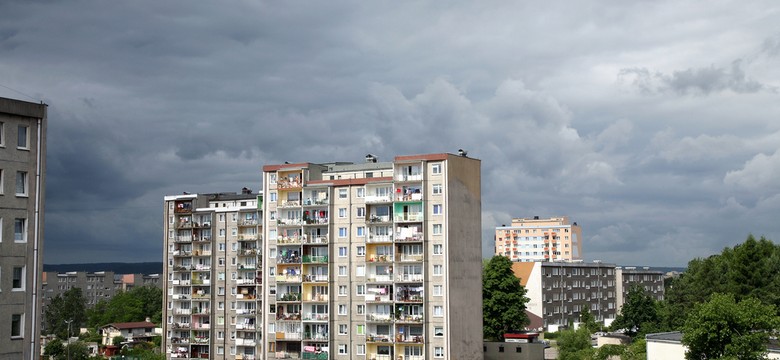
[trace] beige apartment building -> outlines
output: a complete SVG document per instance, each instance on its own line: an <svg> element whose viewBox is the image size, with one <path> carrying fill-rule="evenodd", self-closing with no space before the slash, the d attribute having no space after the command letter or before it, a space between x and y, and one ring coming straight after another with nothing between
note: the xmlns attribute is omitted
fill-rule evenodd
<svg viewBox="0 0 780 360"><path fill-rule="evenodd" d="M462 154L432 154L395 157L392 162L378 162L375 156L367 155L365 163L293 164L270 165L263 167L264 201L263 208L267 282L262 301L267 304L263 322L267 333L262 350L263 358L408 360L429 359L473 359L482 357L481 300L481 252L480 248L481 204L480 161L468 157Z"/></svg>
<svg viewBox="0 0 780 360"><path fill-rule="evenodd" d="M42 266L46 148L47 105L4 98L0 98L0 360L11 359L36 359L40 351L40 302L38 290L40 286Z"/></svg>
<svg viewBox="0 0 780 360"><path fill-rule="evenodd" d="M568 217L556 217L540 219L537 215L532 218L513 218L510 226L503 225L496 228L495 237L495 254L505 256L516 262L565 261L578 260L582 259L582 229L576 222L570 223Z"/></svg>
<svg viewBox="0 0 780 360"><path fill-rule="evenodd" d="M376 360L473 359L482 357L481 298L481 200L480 161L461 154L402 155L384 163L369 155L363 163L302 163L263 166L263 194L185 194L165 197L165 298L163 347L169 358L253 359L371 359Z"/></svg>

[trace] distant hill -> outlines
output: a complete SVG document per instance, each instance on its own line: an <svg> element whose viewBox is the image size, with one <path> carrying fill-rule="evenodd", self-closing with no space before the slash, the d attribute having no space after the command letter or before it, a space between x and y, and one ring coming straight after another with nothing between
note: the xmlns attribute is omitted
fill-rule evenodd
<svg viewBox="0 0 780 360"><path fill-rule="evenodd" d="M664 273L675 271L681 273L683 272L688 268L684 267L663 267L649 266L649 269L655 271L660 271ZM637 269L641 269L645 266L627 265L619 265L625 269L627 267L636 267Z"/></svg>
<svg viewBox="0 0 780 360"><path fill-rule="evenodd" d="M95 263L73 264L44 264L43 269L46 272L61 272L84 271L88 272L107 271L112 271L117 274L158 274L162 273L163 266L163 262L145 262L141 263Z"/></svg>

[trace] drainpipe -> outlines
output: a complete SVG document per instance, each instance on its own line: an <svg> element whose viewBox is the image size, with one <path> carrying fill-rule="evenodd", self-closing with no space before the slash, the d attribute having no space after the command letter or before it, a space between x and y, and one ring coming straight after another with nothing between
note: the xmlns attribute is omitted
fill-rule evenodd
<svg viewBox="0 0 780 360"><path fill-rule="evenodd" d="M40 226L39 222L41 206L41 197L42 147L42 125L43 121L46 117L46 110L44 106L44 118L37 119L36 172L36 181L34 215L33 253L33 269L35 273L33 277L32 290L32 305L33 309L31 318L30 353L30 359L36 359L38 354L35 354L35 345L41 339L36 339L36 330L39 326L37 317L38 311L38 277L40 276L39 269L40 235Z"/></svg>

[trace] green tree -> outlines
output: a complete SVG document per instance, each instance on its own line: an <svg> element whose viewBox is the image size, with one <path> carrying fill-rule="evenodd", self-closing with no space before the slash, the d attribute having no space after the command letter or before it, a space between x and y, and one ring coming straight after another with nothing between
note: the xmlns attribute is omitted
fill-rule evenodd
<svg viewBox="0 0 780 360"><path fill-rule="evenodd" d="M68 336L68 321L72 321L71 325L71 335L78 334L79 327L86 322L85 299L81 289L74 287L59 295L52 299L50 304L46 307L45 314L45 322L46 332L56 336L61 339L66 339Z"/></svg>
<svg viewBox="0 0 780 360"><path fill-rule="evenodd" d="M44 349L44 356L57 358L61 354L65 353L65 347L60 339L55 338L47 343Z"/></svg>
<svg viewBox="0 0 780 360"><path fill-rule="evenodd" d="M126 340L125 337L121 336L122 335L117 335L112 338L112 345L117 346L121 346L121 343L125 341Z"/></svg>
<svg viewBox="0 0 780 360"><path fill-rule="evenodd" d="M596 353L591 344L591 335L586 327L581 327L576 330L564 330L559 332L557 343L560 360L579 360L592 359L595 357Z"/></svg>
<svg viewBox="0 0 780 360"><path fill-rule="evenodd" d="M645 327L652 327L652 324L658 322L658 317L655 302L650 296L646 295L640 286L634 285L628 290L627 299L616 318L612 324L612 329L625 329L627 334L633 338L640 333L644 333Z"/></svg>
<svg viewBox="0 0 780 360"><path fill-rule="evenodd" d="M737 302L733 294L714 294L708 302L697 305L687 318L683 331L682 341L688 348L685 359L703 359L730 358L746 360L757 359L763 359L767 353L766 344L772 331L780 325L776 312L775 306L762 304L758 299L748 298Z"/></svg>
<svg viewBox="0 0 780 360"><path fill-rule="evenodd" d="M163 300L163 295L161 289L148 286L132 288L130 291L118 293L108 301L99 301L89 312L89 317L88 326L95 328L111 323L120 322L130 322L143 321L148 317L157 324L161 323Z"/></svg>
<svg viewBox="0 0 780 360"><path fill-rule="evenodd" d="M530 322L525 312L526 304L529 300L525 295L526 291L512 270L512 262L504 256L494 256L485 266L483 270L483 338L498 341L503 341L503 336L506 332L523 330Z"/></svg>
<svg viewBox="0 0 780 360"><path fill-rule="evenodd" d="M588 308L584 308L580 315L580 326L583 326L587 328L591 334L599 330L599 324L596 322L594 317Z"/></svg>

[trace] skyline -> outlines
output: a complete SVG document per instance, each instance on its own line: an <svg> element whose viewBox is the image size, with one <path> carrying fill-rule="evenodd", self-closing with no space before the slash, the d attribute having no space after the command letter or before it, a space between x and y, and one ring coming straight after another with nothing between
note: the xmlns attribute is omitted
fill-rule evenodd
<svg viewBox="0 0 780 360"><path fill-rule="evenodd" d="M307 4L240 2L230 5L140 1L130 3L10 1L0 6L0 96L49 104L45 263L162 261L162 196L189 193L259 191L262 165L304 161L361 161L368 152L387 162L395 155L467 151L482 162L482 256L492 255L494 228L516 217L567 216L582 226L584 259L623 264L678 267L744 241L749 233L780 242L780 224L775 220L780 206L780 100L780 32L775 25L780 7L773 2L590 2L572 4L335 2Z"/></svg>

